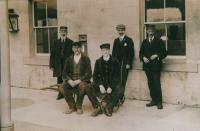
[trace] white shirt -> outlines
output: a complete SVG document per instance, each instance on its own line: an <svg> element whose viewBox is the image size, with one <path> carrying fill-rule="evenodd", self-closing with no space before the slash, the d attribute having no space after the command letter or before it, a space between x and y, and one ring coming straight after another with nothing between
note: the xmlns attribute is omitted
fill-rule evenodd
<svg viewBox="0 0 200 131"><path fill-rule="evenodd" d="M59 37L61 38L61 42L65 42L66 36L65 37L61 36L63 37Z"/></svg>
<svg viewBox="0 0 200 131"><path fill-rule="evenodd" d="M153 42L154 37L154 35L151 39L149 36L149 39L148 37L150 44L152 40Z"/></svg>
<svg viewBox="0 0 200 131"><path fill-rule="evenodd" d="M81 54L77 55L74 55L74 60L77 65L81 57Z"/></svg>
<svg viewBox="0 0 200 131"><path fill-rule="evenodd" d="M108 61L110 59L110 55L106 56L108 57L103 56L103 60Z"/></svg>
<svg viewBox="0 0 200 131"><path fill-rule="evenodd" d="M122 41L124 39L125 35L121 36L119 36L119 40Z"/></svg>

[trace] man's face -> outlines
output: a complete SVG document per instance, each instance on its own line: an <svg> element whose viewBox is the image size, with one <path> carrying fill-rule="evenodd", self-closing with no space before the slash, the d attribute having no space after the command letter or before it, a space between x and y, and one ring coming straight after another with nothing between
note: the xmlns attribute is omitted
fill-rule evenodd
<svg viewBox="0 0 200 131"><path fill-rule="evenodd" d="M119 35L122 36L125 34L125 29L117 29Z"/></svg>
<svg viewBox="0 0 200 131"><path fill-rule="evenodd" d="M149 38L152 38L154 35L154 30L153 29L149 29L148 31L147 29L147 34Z"/></svg>
<svg viewBox="0 0 200 131"><path fill-rule="evenodd" d="M79 55L81 52L81 47L77 46L73 46L72 49L75 55Z"/></svg>
<svg viewBox="0 0 200 131"><path fill-rule="evenodd" d="M101 52L104 57L108 57L110 54L110 49L106 48L102 48L104 49L101 49Z"/></svg>
<svg viewBox="0 0 200 131"><path fill-rule="evenodd" d="M60 29L60 36L63 37L67 36L67 32L68 34L67 30L63 29Z"/></svg>

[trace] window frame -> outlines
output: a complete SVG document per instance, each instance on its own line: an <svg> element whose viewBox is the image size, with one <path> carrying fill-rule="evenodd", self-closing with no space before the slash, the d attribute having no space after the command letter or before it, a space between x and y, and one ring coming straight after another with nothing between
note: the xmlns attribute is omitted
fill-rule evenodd
<svg viewBox="0 0 200 131"><path fill-rule="evenodd" d="M142 25L144 30L142 31L145 32L141 35L143 35L143 38L147 38L146 33L146 25L151 24L155 24L153 25L159 24L163 24L165 26L165 30L166 36L168 39L167 28L167 24L185 24L185 55L168 55L167 58L172 59L186 59L187 52L186 47L187 47L186 42L186 18L185 16L185 20L181 20L175 21L174 20L166 21L166 15L165 11L166 7L166 0L164 0L164 19L163 21L153 22L148 22L144 21L147 19L145 18L146 16L145 12L146 14L145 7L146 9L145 1L147 0L142 0L142 8L141 8L143 13L141 14L143 14L142 17L143 15L142 21ZM166 44L166 48L167 50L168 43L167 41ZM186 8L186 1L184 1L185 6Z"/></svg>
<svg viewBox="0 0 200 131"><path fill-rule="evenodd" d="M49 3L45 0L33 0L32 3L32 16L33 24L32 22L33 26L32 24L34 36L34 52L35 56L50 56L50 38L49 33L50 35L49 29L53 28L57 28L57 35L58 33L58 16L57 19L57 25L55 26L49 26L48 21L48 4L46 3ZM38 53L37 50L37 32L36 30L39 29L47 29L48 31L48 47L49 53ZM34 9L35 2L45 2L46 16L45 14L46 18L45 17L47 24L46 22L46 26L35 26L35 7ZM57 10L57 17L58 15L58 5L56 6ZM57 3L57 0L56 1Z"/></svg>

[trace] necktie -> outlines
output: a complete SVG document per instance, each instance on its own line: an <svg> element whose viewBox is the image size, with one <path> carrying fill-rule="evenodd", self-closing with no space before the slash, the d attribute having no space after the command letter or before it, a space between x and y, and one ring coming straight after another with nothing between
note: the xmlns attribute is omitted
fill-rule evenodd
<svg viewBox="0 0 200 131"><path fill-rule="evenodd" d="M150 38L149 42L151 43L152 42L152 38Z"/></svg>

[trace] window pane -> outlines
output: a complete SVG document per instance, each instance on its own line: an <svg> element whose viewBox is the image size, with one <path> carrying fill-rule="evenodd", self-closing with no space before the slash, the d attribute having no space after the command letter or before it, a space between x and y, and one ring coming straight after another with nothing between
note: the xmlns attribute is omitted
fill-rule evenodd
<svg viewBox="0 0 200 131"><path fill-rule="evenodd" d="M185 0L166 0L166 4L165 15L166 21L178 21L185 20Z"/></svg>
<svg viewBox="0 0 200 131"><path fill-rule="evenodd" d="M36 35L37 49L37 53L49 53L48 37L48 29L36 29Z"/></svg>
<svg viewBox="0 0 200 131"><path fill-rule="evenodd" d="M49 31L50 35L49 33L50 39L49 37L50 41L50 49L52 47L53 43L58 37L57 32L57 28L50 28Z"/></svg>
<svg viewBox="0 0 200 131"><path fill-rule="evenodd" d="M168 54L171 55L186 55L185 38L185 24L169 24L167 25L168 43Z"/></svg>
<svg viewBox="0 0 200 131"><path fill-rule="evenodd" d="M148 22L155 22L164 21L164 0L145 0L145 21Z"/></svg>
<svg viewBox="0 0 200 131"><path fill-rule="evenodd" d="M34 2L34 14L35 26L46 26L46 2Z"/></svg>
<svg viewBox="0 0 200 131"><path fill-rule="evenodd" d="M47 12L48 15L47 20L48 18L48 26L56 26L57 24L57 1L55 0L48 0L47 3L48 1L47 6L48 10L47 8L48 14Z"/></svg>

